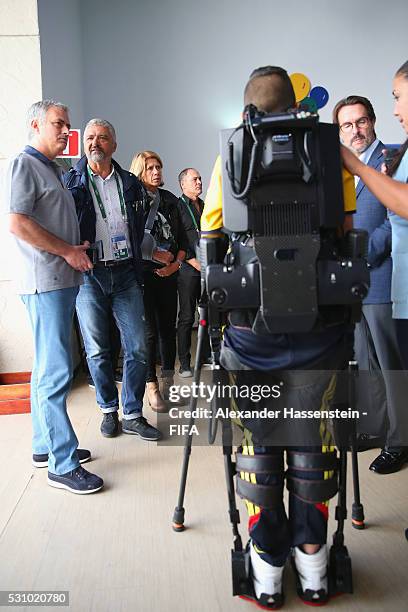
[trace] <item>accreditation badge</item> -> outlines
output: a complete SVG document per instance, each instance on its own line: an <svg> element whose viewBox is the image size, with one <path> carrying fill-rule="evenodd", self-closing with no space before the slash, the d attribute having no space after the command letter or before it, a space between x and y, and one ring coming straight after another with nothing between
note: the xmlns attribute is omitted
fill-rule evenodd
<svg viewBox="0 0 408 612"><path fill-rule="evenodd" d="M114 260L120 260L125 259L129 257L129 251L127 243L126 236L124 235L116 235L111 237L112 248L112 252Z"/></svg>

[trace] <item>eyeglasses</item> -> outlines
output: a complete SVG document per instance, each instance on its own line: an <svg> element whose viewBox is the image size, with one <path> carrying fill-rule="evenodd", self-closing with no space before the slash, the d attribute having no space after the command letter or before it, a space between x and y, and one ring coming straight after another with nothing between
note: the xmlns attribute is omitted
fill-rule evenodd
<svg viewBox="0 0 408 612"><path fill-rule="evenodd" d="M347 133L352 131L354 125L358 128L364 128L368 126L370 121L368 117L365 116L360 118L355 122L349 122L345 123L340 126L340 129L343 133Z"/></svg>

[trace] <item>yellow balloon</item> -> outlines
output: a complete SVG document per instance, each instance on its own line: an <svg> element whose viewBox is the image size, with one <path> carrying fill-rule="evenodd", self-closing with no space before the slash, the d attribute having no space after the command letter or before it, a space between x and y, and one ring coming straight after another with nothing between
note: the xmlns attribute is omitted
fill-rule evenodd
<svg viewBox="0 0 408 612"><path fill-rule="evenodd" d="M311 83L307 76L301 73L294 73L290 75L290 79L295 92L296 102L299 102L309 95L311 87Z"/></svg>

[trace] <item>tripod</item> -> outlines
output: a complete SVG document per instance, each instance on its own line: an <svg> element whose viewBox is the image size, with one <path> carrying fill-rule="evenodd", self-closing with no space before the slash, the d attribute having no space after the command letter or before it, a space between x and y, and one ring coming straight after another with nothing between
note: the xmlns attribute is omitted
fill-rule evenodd
<svg viewBox="0 0 408 612"><path fill-rule="evenodd" d="M357 451L356 432L354 421L351 430L340 448L338 462L339 481L338 498L335 514L337 525L329 555L329 591L331 595L339 593L353 593L351 560L344 542L344 524L347 517L346 495L347 451L351 449L354 492L354 501L352 509L352 525L359 529L364 529L364 513L360 498ZM232 429L230 420L223 418L222 423L222 443L229 509L229 516L232 527L233 539L233 548L231 552L232 568L233 595L252 596L252 586L249 574L249 554L243 547L238 527L240 520L239 510L236 505L235 490L233 479L237 472L236 463L232 461ZM177 532L184 531L185 509L183 505L192 446L192 429L195 419L190 417L188 431L185 440L183 460L178 500L174 511L172 527ZM201 371L200 365L202 349L205 336L208 332L207 307L201 304L199 309L200 317L194 375L194 383L199 384ZM210 340L215 374L219 376L221 371L219 363L220 327L216 325L210 327ZM348 394L351 408L355 405L355 378L358 372L358 364L354 361L349 361ZM195 395L190 398L190 413L194 414L198 399ZM210 421L210 444L215 440L215 434Z"/></svg>

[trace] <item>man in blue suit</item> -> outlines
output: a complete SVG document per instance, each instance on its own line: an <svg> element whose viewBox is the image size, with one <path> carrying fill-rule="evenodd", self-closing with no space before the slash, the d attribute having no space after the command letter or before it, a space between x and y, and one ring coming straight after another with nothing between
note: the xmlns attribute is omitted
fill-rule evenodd
<svg viewBox="0 0 408 612"><path fill-rule="evenodd" d="M399 416L406 407L408 389L402 389L405 380L394 371L403 369L397 345L396 335L392 317L390 290L392 269L391 248L391 226L387 216L387 210L374 196L362 181L356 177L357 211L354 217L354 226L368 231L369 236L368 257L371 284L369 292L363 304L362 318L355 331L355 355L361 370L368 370L371 374L364 391L373 393L374 404L381 413L381 406L385 405L388 424L385 445L380 454L370 465L370 470L383 474L397 472L408 459L408 448L403 446ZM376 136L375 129L376 118L372 104L366 97L352 95L339 101L333 111L333 120L340 126L340 138L343 144L351 148L362 161L377 170L381 170L384 146Z"/></svg>

